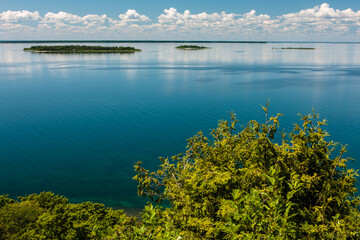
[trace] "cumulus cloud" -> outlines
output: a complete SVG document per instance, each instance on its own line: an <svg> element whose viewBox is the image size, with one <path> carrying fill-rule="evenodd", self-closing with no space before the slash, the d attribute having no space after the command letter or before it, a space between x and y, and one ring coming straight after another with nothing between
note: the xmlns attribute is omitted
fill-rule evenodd
<svg viewBox="0 0 360 240"><path fill-rule="evenodd" d="M118 15L118 18L114 19L109 17L105 14L101 15L90 15L80 16L65 12L54 13L50 12L41 17L38 12L20 11L8 11L0 13L0 19L1 29L11 31L22 28L27 27L27 22L32 21L37 23L37 31L49 33L52 31L56 33L59 31L66 32L79 32L95 34L104 38L111 36L122 36L123 33L131 33L138 38L146 38L145 33L149 33L149 36L158 36L158 38L171 37L179 37L211 39L222 38L229 39L238 39L239 36L246 38L257 36L270 38L273 36L291 36L296 39L297 37L310 35L309 33L321 36L335 36L333 35L358 37L360 32L360 11L354 11L350 9L341 10L332 8L326 2L322 5L292 13L285 14L280 16L272 16L265 14L258 14L254 9L247 13L232 13L220 12L208 13L204 12L198 13L193 13L188 10L181 12L174 8L165 9L157 18L152 21L145 15L140 14L135 9L130 9L125 12Z"/></svg>
<svg viewBox="0 0 360 240"><path fill-rule="evenodd" d="M126 21L150 21L150 19L145 15L140 15L136 10L130 9L124 14L121 14L118 16L121 20Z"/></svg>
<svg viewBox="0 0 360 240"><path fill-rule="evenodd" d="M323 3L322 5L309 9L302 10L296 13L285 14L279 17L278 18L279 27L284 28L281 30L298 31L303 31L307 32L312 31L316 32L337 31L341 32L348 31L351 27L355 27L360 20L360 11L355 12L351 9L341 10L331 8L328 3Z"/></svg>
<svg viewBox="0 0 360 240"><path fill-rule="evenodd" d="M205 12L196 14L192 14L189 10L184 11L183 13L179 13L174 7L169 9L165 9L163 14L158 17L159 26L165 30L170 31L174 30L181 31L190 31L194 30L199 31L204 33L211 31L211 33L222 34L238 32L248 32L249 30L253 31L264 30L264 26L268 24L264 21L270 21L270 15L261 14L257 15L255 10L253 10L248 13L242 14L228 13L224 12L218 13L213 13L209 14Z"/></svg>
<svg viewBox="0 0 360 240"><path fill-rule="evenodd" d="M110 30L119 29L126 27L129 28L138 26L139 23L145 22L149 22L151 20L145 15L138 14L136 10L130 9L124 14L119 14L118 19L113 19L109 18L109 21L111 25L109 27Z"/></svg>
<svg viewBox="0 0 360 240"><path fill-rule="evenodd" d="M108 18L105 14L101 15L87 15L82 17L80 16L64 12L60 11L62 12L54 13L50 12L46 14L41 22L41 23L46 24L52 23L59 24L57 23L70 24L81 24L85 25L96 26L104 24L105 22Z"/></svg>
<svg viewBox="0 0 360 240"><path fill-rule="evenodd" d="M347 9L342 11L340 10L331 8L328 3L324 3L320 6L314 6L316 7L309 9L299 11L301 12L295 13L285 14L280 17L285 20L289 20L293 22L307 22L323 20L333 20L356 21L360 19L360 11L356 12L355 12L351 9Z"/></svg>
<svg viewBox="0 0 360 240"><path fill-rule="evenodd" d="M205 12L196 14L192 14L189 10L184 11L183 13L179 13L174 7L169 9L165 9L163 14L158 17L158 22L165 25L168 24L187 25L195 27L212 25L234 23L236 18L243 15L232 13L228 14L224 12L219 13L215 13L209 14Z"/></svg>
<svg viewBox="0 0 360 240"><path fill-rule="evenodd" d="M41 20L41 18L39 14L39 12L35 11L36 12L25 11L27 10L19 11L12 11L8 10L10 11L5 11L1 13L0 14L0 21L7 22L18 22L22 20L32 20L36 21Z"/></svg>
<svg viewBox="0 0 360 240"><path fill-rule="evenodd" d="M190 14L192 13L188 10L184 11L184 13L179 13L176 8L172 8L168 9L165 9L163 14L162 14L158 17L160 25L161 24L167 24L171 23L175 24L194 23L214 22L217 21L226 21L231 20L237 15L232 13L231 14L227 14L224 12L220 13L222 14L216 13L208 14L208 13Z"/></svg>
<svg viewBox="0 0 360 240"><path fill-rule="evenodd" d="M42 29L48 29L49 26L54 26L55 29L60 30L64 30L67 28L71 31L75 31L94 32L99 31L110 30L119 27L130 26L127 24L134 22L146 22L151 20L145 15L142 15L136 12L136 10L129 9L126 13L118 15L118 20L110 18L106 14L100 15L94 15L96 14L82 16L76 15L69 13L61 11L57 13L48 12L40 22L39 27Z"/></svg>
<svg viewBox="0 0 360 240"><path fill-rule="evenodd" d="M189 10L179 13L175 8L165 9L163 14L158 17L159 24L166 30L183 30L198 29L207 31L211 29L219 34L227 32L236 33L259 33L272 34L297 31L304 33L312 32L316 33L327 32L344 32L348 31L352 28L357 27L360 20L360 11L355 12L351 9L341 10L331 8L326 2L320 6L315 6L314 8L302 10L298 12L286 14L272 18L268 15L264 14L257 14L254 9L249 12L244 14L226 13L225 12L208 14L208 13L191 14Z"/></svg>

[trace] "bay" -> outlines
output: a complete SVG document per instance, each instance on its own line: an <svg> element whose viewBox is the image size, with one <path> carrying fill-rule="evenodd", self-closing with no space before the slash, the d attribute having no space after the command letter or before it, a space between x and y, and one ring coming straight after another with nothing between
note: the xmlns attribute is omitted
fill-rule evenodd
<svg viewBox="0 0 360 240"><path fill-rule="evenodd" d="M144 50L134 54L39 54L24 52L23 48L37 44L31 43L0 43L0 194L8 194L12 197L44 191L48 191L67 196L72 202L89 201L102 202L108 206L126 208L140 208L146 201L136 195L136 183L132 178L135 174L133 167L135 162L142 161L146 167L155 170L160 163L157 157L169 157L186 150L186 140L201 130L206 134L216 127L218 119L228 119L230 110L235 112L243 125L253 119L263 122L264 116L260 106L270 99L270 114L283 113L280 126L290 132L293 122L300 122L298 114L309 114L313 109L329 122L326 128L334 141L349 145L348 155L356 160L350 164L352 168L360 169L360 43L300 43L270 42L265 44L223 43L200 43L211 48L199 51L186 51L175 49L178 43L93 43L89 45L116 46L130 46ZM279 49L289 47L316 48L312 50Z"/></svg>

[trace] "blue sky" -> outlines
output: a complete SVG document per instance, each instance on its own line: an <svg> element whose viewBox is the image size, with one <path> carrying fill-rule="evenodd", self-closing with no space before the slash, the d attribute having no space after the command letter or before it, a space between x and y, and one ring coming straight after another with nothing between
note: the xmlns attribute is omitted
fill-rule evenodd
<svg viewBox="0 0 360 240"><path fill-rule="evenodd" d="M13 10L21 10L38 11L42 14L49 12L53 12L64 11L79 15L94 14L106 14L115 17L120 13L130 9L134 9L141 13L153 18L161 14L163 10L172 7L182 12L186 10L193 12L222 12L220 11L243 13L255 10L260 13L272 15L279 15L292 12L296 12L307 8L311 8L316 5L320 5L325 2L334 8L341 9L351 8L354 10L360 10L360 1L356 0L342 0L324 1L304 0L300 1L282 0L220 0L216 1L192 0L156 0L152 1L148 0L105 0L101 1L97 0L64 0L60 1L42 0L2 0L0 6L0 11Z"/></svg>
<svg viewBox="0 0 360 240"><path fill-rule="evenodd" d="M360 41L360 1L356 0L311 1L259 0L246 1L236 0L208 1L199 0L195 1L185 0L159 0L155 1L143 0L138 1L112 0L95 1L71 0L54 1L46 0L2 0L0 6L0 40L64 39L114 39L185 40L288 40L311 41Z"/></svg>

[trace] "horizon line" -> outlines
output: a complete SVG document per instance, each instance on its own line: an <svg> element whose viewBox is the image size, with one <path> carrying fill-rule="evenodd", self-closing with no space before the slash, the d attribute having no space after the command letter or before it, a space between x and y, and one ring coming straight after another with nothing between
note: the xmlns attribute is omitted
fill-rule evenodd
<svg viewBox="0 0 360 240"><path fill-rule="evenodd" d="M331 43L338 44L360 44L360 42L348 41L350 42L342 41L334 41L330 42L326 41L234 41L214 40L0 40L0 43L258 43L262 44L271 43L328 43L333 44Z"/></svg>

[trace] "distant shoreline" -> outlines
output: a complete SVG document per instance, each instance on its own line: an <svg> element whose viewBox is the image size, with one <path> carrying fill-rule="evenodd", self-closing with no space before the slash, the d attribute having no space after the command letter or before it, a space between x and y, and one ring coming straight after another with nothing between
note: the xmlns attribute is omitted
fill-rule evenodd
<svg viewBox="0 0 360 240"><path fill-rule="evenodd" d="M0 41L0 43L257 43L264 44L268 42L262 41L171 41L163 40L165 41L149 40L48 40L50 41L44 40L16 40L12 41Z"/></svg>
<svg viewBox="0 0 360 240"><path fill-rule="evenodd" d="M0 44L17 43L231 43L237 43L252 44L252 43L256 44L279 43L299 43L308 44L315 43L338 44L360 44L360 42L327 42L305 41L199 41L191 41L169 40L0 40Z"/></svg>

